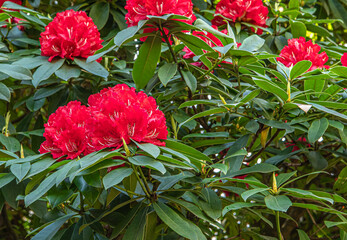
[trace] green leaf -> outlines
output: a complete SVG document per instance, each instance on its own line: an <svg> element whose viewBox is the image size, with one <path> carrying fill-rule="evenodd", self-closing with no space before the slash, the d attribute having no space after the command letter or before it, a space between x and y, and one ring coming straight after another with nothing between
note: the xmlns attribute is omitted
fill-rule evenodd
<svg viewBox="0 0 347 240"><path fill-rule="evenodd" d="M183 122L179 124L179 128L188 122L197 118L199 118L212 115L212 114L223 113L229 111L225 108L221 108L223 107L219 108L215 108L204 111L196 114L191 117Z"/></svg>
<svg viewBox="0 0 347 240"><path fill-rule="evenodd" d="M0 82L0 100L4 100L8 102L10 102L11 93L10 92L9 88L4 84Z"/></svg>
<svg viewBox="0 0 347 240"><path fill-rule="evenodd" d="M339 76L341 76L347 78L347 67L343 66L338 66L331 68L328 70L338 75Z"/></svg>
<svg viewBox="0 0 347 240"><path fill-rule="evenodd" d="M156 158L160 155L160 151L159 147L153 144L149 143L145 143L141 144L134 141L137 146L142 150L149 154L155 158Z"/></svg>
<svg viewBox="0 0 347 240"><path fill-rule="evenodd" d="M53 221L32 238L32 240L51 240L54 236L59 230L66 221L75 215L75 213L72 213L59 218Z"/></svg>
<svg viewBox="0 0 347 240"><path fill-rule="evenodd" d="M42 88L38 89L34 96L33 100L36 101L50 96L58 92L66 87L65 85L57 85L59 86L55 86L44 88Z"/></svg>
<svg viewBox="0 0 347 240"><path fill-rule="evenodd" d="M80 69L76 67L72 67L66 64L64 64L60 69L55 72L55 75L61 79L67 81L72 78L76 78L80 76L81 72L81 70Z"/></svg>
<svg viewBox="0 0 347 240"><path fill-rule="evenodd" d="M271 164L265 163L261 163L250 167L244 168L238 171L233 172L229 174L225 177L230 178L237 176L253 173L268 173L278 171L279 169L275 166Z"/></svg>
<svg viewBox="0 0 347 240"><path fill-rule="evenodd" d="M299 21L290 20L291 30L292 33L294 38L305 37L306 37L306 28L305 24Z"/></svg>
<svg viewBox="0 0 347 240"><path fill-rule="evenodd" d="M223 216L230 211L237 210L244 208L254 207L258 206L262 206L261 204L245 202L236 202L238 203L234 203L225 207L223 210L222 214Z"/></svg>
<svg viewBox="0 0 347 240"><path fill-rule="evenodd" d="M20 149L20 145L19 141L15 138L10 136L8 137L0 133L0 143L4 145L7 150L11 152L18 152Z"/></svg>
<svg viewBox="0 0 347 240"><path fill-rule="evenodd" d="M277 96L285 102L287 101L288 97L287 93L281 88L274 83L269 80L253 78L253 80L258 86L266 91L270 92Z"/></svg>
<svg viewBox="0 0 347 240"><path fill-rule="evenodd" d="M311 144L312 143L316 142L319 138L323 136L329 125L329 121L325 118L321 118L323 119L317 119L313 121L308 131L308 140Z"/></svg>
<svg viewBox="0 0 347 240"><path fill-rule="evenodd" d="M103 179L104 188L107 190L109 188L120 183L124 178L129 176L132 174L133 170L131 168L127 168L123 167L122 168L118 168L114 170L113 170L107 174L106 175Z"/></svg>
<svg viewBox="0 0 347 240"><path fill-rule="evenodd" d="M26 68L22 67L23 66L4 64L0 64L0 72L4 73L15 79L22 80L31 80L32 78L32 76L31 71Z"/></svg>
<svg viewBox="0 0 347 240"><path fill-rule="evenodd" d="M117 34L114 39L114 44L119 47L123 45L122 44L133 37L147 22L147 20L143 20L139 21L139 22L137 26L135 26L124 29Z"/></svg>
<svg viewBox="0 0 347 240"><path fill-rule="evenodd" d="M146 223L146 217L148 210L149 207L147 207L140 210L133 219L126 232L125 233L124 237L121 239L126 240L143 240L144 236L144 232Z"/></svg>
<svg viewBox="0 0 347 240"><path fill-rule="evenodd" d="M210 60L205 56L202 56L206 53L202 50L206 50L210 52L214 52L214 50L205 42L201 39L195 36L186 34L179 32L181 33L176 33L175 36L179 38L196 56L201 56L200 60L209 68L213 67L212 66L212 64Z"/></svg>
<svg viewBox="0 0 347 240"><path fill-rule="evenodd" d="M51 61L53 62L48 62L48 61L40 66L35 72L33 75L33 79L32 83L35 88L37 88L41 82L47 79L60 68L63 64L65 60L66 59L60 59L56 60Z"/></svg>
<svg viewBox="0 0 347 240"><path fill-rule="evenodd" d="M136 214L140 209L142 205L143 204L139 203L131 209L124 217L120 219L116 222L113 230L112 235L110 239L113 239L119 235L123 230L130 222L135 216Z"/></svg>
<svg viewBox="0 0 347 240"><path fill-rule="evenodd" d="M294 65L290 72L290 79L292 80L300 76L304 73L312 66L312 62L310 61L304 60L299 62Z"/></svg>
<svg viewBox="0 0 347 240"><path fill-rule="evenodd" d="M194 148L191 147L181 143L171 140L166 140L166 147L172 149L176 151L184 154L188 156L191 156L204 161L211 162L211 159L207 156Z"/></svg>
<svg viewBox="0 0 347 240"><path fill-rule="evenodd" d="M311 105L315 108L323 112L339 117L343 119L347 120L347 115L343 114L338 112L325 107L319 104L308 102L310 101L302 101L306 104Z"/></svg>
<svg viewBox="0 0 347 240"><path fill-rule="evenodd" d="M330 198L322 197L316 195L309 191L295 188L281 188L281 190L291 193L294 195L298 195L304 198L317 199L327 201L331 203L332 205L334 202L334 200Z"/></svg>
<svg viewBox="0 0 347 240"><path fill-rule="evenodd" d="M197 80L193 74L191 72L187 71L182 71L182 74L185 81L187 85L193 94L194 94L197 88Z"/></svg>
<svg viewBox="0 0 347 240"><path fill-rule="evenodd" d="M166 87L167 83L174 77L177 71L177 64L175 63L167 63L160 67L158 72L158 76L163 85Z"/></svg>
<svg viewBox="0 0 347 240"><path fill-rule="evenodd" d="M297 229L299 237L299 240L310 240L309 236L302 230L298 229Z"/></svg>
<svg viewBox="0 0 347 240"><path fill-rule="evenodd" d="M283 184L293 176L297 173L297 171L293 171L293 172L286 173L282 173L277 176L276 179L277 187L279 187Z"/></svg>
<svg viewBox="0 0 347 240"><path fill-rule="evenodd" d="M220 199L214 190L210 188L204 188L201 192L201 196L203 197L205 201L200 201L199 204L203 210L207 215L213 219L217 219L221 216L222 212L222 203Z"/></svg>
<svg viewBox="0 0 347 240"><path fill-rule="evenodd" d="M74 62L83 69L97 76L99 76L106 79L108 77L109 73L101 64L95 61L89 62L87 63L85 59L80 59L76 58L75 57Z"/></svg>
<svg viewBox="0 0 347 240"><path fill-rule="evenodd" d="M241 196L244 200L245 201L247 201L248 198L258 193L264 192L269 190L271 188L257 188L249 190L248 190L242 193Z"/></svg>
<svg viewBox="0 0 347 240"><path fill-rule="evenodd" d="M314 151L310 151L307 155L308 160L309 160L312 165L312 167L316 170L321 170L327 167L328 165L328 163L326 159L322 156L320 152Z"/></svg>
<svg viewBox="0 0 347 240"><path fill-rule="evenodd" d="M135 61L132 74L133 78L138 90L142 89L146 86L149 81L153 76L157 66L157 64L160 58L161 52L161 38L157 36L149 36L140 48L138 57Z"/></svg>
<svg viewBox="0 0 347 240"><path fill-rule="evenodd" d="M192 177L194 176L192 173L188 172L182 172L182 173L175 175L169 176L165 176L161 177L153 175L153 179L154 178L162 183L158 186L158 187L157 191L166 190L170 188L176 184L178 182L186 178Z"/></svg>
<svg viewBox="0 0 347 240"><path fill-rule="evenodd" d="M255 34L248 37L243 41L241 47L240 45L239 50L243 50L247 51L254 52L258 50L264 45L265 42L266 41L257 35Z"/></svg>
<svg viewBox="0 0 347 240"><path fill-rule="evenodd" d="M11 165L10 169L11 171L16 177L19 181L23 181L22 180L26 175L29 171L31 167L30 163L28 162L21 164L15 164Z"/></svg>
<svg viewBox="0 0 347 240"><path fill-rule="evenodd" d="M29 206L41 197L50 189L54 186L56 181L56 177L59 176L60 171L57 171L50 175L42 181L42 183L32 192L25 196L24 200L25 204L25 206Z"/></svg>
<svg viewBox="0 0 347 240"><path fill-rule="evenodd" d="M291 201L287 196L281 195L269 195L264 198L266 206L270 209L277 211L286 212L291 205L292 207L292 203Z"/></svg>
<svg viewBox="0 0 347 240"><path fill-rule="evenodd" d="M15 176L11 173L0 173L0 188L4 187L6 185L11 182L11 181L15 179Z"/></svg>
<svg viewBox="0 0 347 240"><path fill-rule="evenodd" d="M153 207L160 219L174 231L179 234L179 235L192 240L206 240L206 238L199 228L195 225L189 221L182 217L169 207L163 203L159 202L155 202L157 203L153 203Z"/></svg>
<svg viewBox="0 0 347 240"><path fill-rule="evenodd" d="M94 4L93 4L89 15L93 20L93 21L99 30L103 28L107 22L107 21L109 17L110 7L108 2L98 2Z"/></svg>
<svg viewBox="0 0 347 240"><path fill-rule="evenodd" d="M151 158L146 156L140 156L140 155L138 156L130 157L128 158L129 162L130 162L135 165L148 167L159 171L163 174L167 171L162 163Z"/></svg>

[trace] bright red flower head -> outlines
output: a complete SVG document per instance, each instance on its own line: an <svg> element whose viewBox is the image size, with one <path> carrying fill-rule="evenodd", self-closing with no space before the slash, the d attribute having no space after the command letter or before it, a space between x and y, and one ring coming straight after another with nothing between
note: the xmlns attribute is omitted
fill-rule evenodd
<svg viewBox="0 0 347 240"><path fill-rule="evenodd" d="M262 0L221 0L216 7L215 17L212 21L213 24L218 26L226 24L223 19L225 18L230 21L235 22L248 22L255 25L262 27L266 27L266 21L268 18L268 9L263 4ZM262 30L258 28L257 34L262 34Z"/></svg>
<svg viewBox="0 0 347 240"><path fill-rule="evenodd" d="M304 37L299 37L301 38L291 39L288 40L288 45L283 48L277 60L282 63L287 67L293 66L298 62L304 60L312 61L312 65L308 71L314 70L318 68L324 68L328 69L330 67L327 65L323 65L328 61L328 57L325 52L319 53L321 47L317 44L313 44L311 40L306 42Z"/></svg>
<svg viewBox="0 0 347 240"><path fill-rule="evenodd" d="M346 67L347 67L347 52L343 54L341 58L341 64Z"/></svg>
<svg viewBox="0 0 347 240"><path fill-rule="evenodd" d="M134 88L129 88L126 84L121 84L114 87L105 89L100 92L89 97L88 102L90 106L92 116L87 125L90 130L90 151L94 151L106 148L120 148L123 144L123 138L127 144L131 143L131 139L140 142L145 142L163 146L165 143L161 141L167 139L167 133L166 120L163 112L159 110L154 99L142 92L136 93Z"/></svg>
<svg viewBox="0 0 347 240"><path fill-rule="evenodd" d="M66 159L73 159L84 154L86 150L87 146L87 138L86 121L90 118L90 114L88 108L77 101L72 101L65 106L59 107L55 113L51 114L45 127L45 131L43 136L47 139L42 144L38 152L42 153L51 152L54 158L58 158L67 155Z"/></svg>
<svg viewBox="0 0 347 240"><path fill-rule="evenodd" d="M183 22L192 23L196 18L193 12L193 5L191 0L127 0L125 8L128 12L125 17L129 27L137 25L140 20L148 19L147 15L158 16L162 16L166 14L173 14L185 16L191 19L189 20L183 20Z"/></svg>
<svg viewBox="0 0 347 240"><path fill-rule="evenodd" d="M96 26L91 18L87 16L85 12L81 11L68 10L57 14L53 21L46 26L45 32L41 33L40 44L41 42L41 54L44 56L50 56L49 61L58 56L62 58L73 59L77 57L87 58L95 53L98 49L103 48L101 44L103 40L100 38L100 34Z"/></svg>

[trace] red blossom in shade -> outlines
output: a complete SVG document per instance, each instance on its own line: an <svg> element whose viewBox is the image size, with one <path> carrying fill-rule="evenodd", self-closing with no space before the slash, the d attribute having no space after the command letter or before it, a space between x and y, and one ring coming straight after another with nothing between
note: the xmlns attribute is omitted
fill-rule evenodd
<svg viewBox="0 0 347 240"><path fill-rule="evenodd" d="M90 114L88 108L77 101L72 101L65 106L59 107L55 113L51 114L45 127L45 131L43 136L47 139L42 144L38 152L42 153L51 152L54 158L58 158L67 155L66 159L73 159L84 154L87 148L87 138L86 121L90 118Z"/></svg>
<svg viewBox="0 0 347 240"><path fill-rule="evenodd" d="M304 60L312 61L312 65L308 71L314 70L318 68L324 68L328 69L330 67L327 65L323 65L328 61L328 57L325 52L319 53L321 47L317 44L313 44L311 40L306 42L304 37L293 39L288 39L288 45L283 48L277 60L283 64L287 67L293 66L298 62Z"/></svg>
<svg viewBox="0 0 347 240"><path fill-rule="evenodd" d="M341 58L341 64L346 67L347 67L347 52L343 54Z"/></svg>
<svg viewBox="0 0 347 240"><path fill-rule="evenodd" d="M298 138L296 142L301 144L305 146L306 147L311 147L311 146L308 142L307 144L307 139L305 137L302 137ZM287 148L288 148L292 146L294 146L292 152L294 152L300 150L299 146L293 142L288 142L286 143L285 144Z"/></svg>
<svg viewBox="0 0 347 240"><path fill-rule="evenodd" d="M96 26L91 18L87 16L85 12L81 11L68 10L57 14L53 21L46 26L45 31L41 35L40 41L41 45L41 54L44 56L48 56L50 62L55 57L67 58L72 60L76 57L87 58L95 53L98 49L103 48L101 44L103 40L100 38L100 34Z"/></svg>
<svg viewBox="0 0 347 240"><path fill-rule="evenodd" d="M216 7L215 17L212 21L213 24L218 26L226 24L224 18L230 21L235 22L246 22L262 27L266 27L266 21L268 18L268 10L266 6L264 6L262 0L221 0ZM263 31L259 28L256 33L261 35ZM253 32L255 30L252 28Z"/></svg>
<svg viewBox="0 0 347 240"><path fill-rule="evenodd" d="M142 92L136 93L134 88L130 88L124 84L102 90L99 94L95 94L89 97L88 101L91 111L91 117L87 124L90 131L89 150L90 152L106 148L120 148L123 144L123 138L127 144L131 143L131 139L140 142L145 142L163 146L165 143L161 141L167 139L167 135L166 120L164 114L158 108L154 99Z"/></svg>
<svg viewBox="0 0 347 240"><path fill-rule="evenodd" d="M218 38L213 34L209 32L197 31L195 31L191 34L201 39L205 42L211 47L215 47L217 46L222 47L224 46L220 39ZM185 53L183 56L184 59L189 59L194 57L195 55L186 45L183 49L183 53L184 51ZM209 69L200 61L196 62L191 63L191 65L192 65L203 68L204 69ZM228 34L227 29L220 31L225 34ZM217 30L218 30L218 27L213 25L212 26L213 28ZM230 64L230 62L224 61L221 63L225 63ZM241 44L242 43L237 43L237 47L239 47ZM203 50L205 54L208 51L204 50Z"/></svg>
<svg viewBox="0 0 347 240"><path fill-rule="evenodd" d="M4 12L3 11L1 8L5 1L9 1L19 5L23 4L21 0L0 0L0 13ZM16 24L20 24L25 21L27 21L19 18L13 17L10 19ZM24 31L24 26L18 25L17 25L18 29L22 31ZM0 27L5 28L8 26L4 25ZM10 9L8 10L12 10L14 11L16 10Z"/></svg>
<svg viewBox="0 0 347 240"><path fill-rule="evenodd" d="M172 14L181 15L190 18L190 20L180 20L184 22L192 23L196 18L193 12L193 5L191 0L127 0L125 8L128 12L125 17L129 27L138 25L139 21L148 19L147 15L158 16L162 16L168 14Z"/></svg>

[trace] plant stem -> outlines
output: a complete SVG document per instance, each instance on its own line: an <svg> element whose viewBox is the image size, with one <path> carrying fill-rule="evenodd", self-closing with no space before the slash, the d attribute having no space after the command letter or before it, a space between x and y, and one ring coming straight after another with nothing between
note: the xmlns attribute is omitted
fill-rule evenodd
<svg viewBox="0 0 347 240"><path fill-rule="evenodd" d="M140 174L140 175L142 178L144 182L146 188L149 193L151 194L151 190L146 179L145 175L144 175L142 170L141 167L138 167Z"/></svg>
<svg viewBox="0 0 347 240"><path fill-rule="evenodd" d="M279 240L283 240L282 234L281 233L280 224L279 211L276 211L276 224L278 236Z"/></svg>
<svg viewBox="0 0 347 240"><path fill-rule="evenodd" d="M140 185L142 188L144 192L148 199L152 198L151 197L149 193L147 192L146 188L143 183L138 174L136 167L135 167L132 163L131 166L133 169L136 177L140 184Z"/></svg>

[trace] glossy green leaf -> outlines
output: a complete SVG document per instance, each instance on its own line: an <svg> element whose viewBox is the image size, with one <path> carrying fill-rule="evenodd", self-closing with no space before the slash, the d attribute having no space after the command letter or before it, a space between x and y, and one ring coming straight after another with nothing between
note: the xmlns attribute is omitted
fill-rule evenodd
<svg viewBox="0 0 347 240"><path fill-rule="evenodd" d="M161 82L165 87L169 81L174 77L177 71L177 64L173 63L167 63L160 67L158 72L158 76Z"/></svg>
<svg viewBox="0 0 347 240"><path fill-rule="evenodd" d="M47 79L61 67L64 63L65 59L59 59L57 60L52 60L52 62L48 62L48 61L40 66L40 67L36 69L35 73L33 75L33 79L32 83L35 88L37 88L41 82Z"/></svg>
<svg viewBox="0 0 347 240"><path fill-rule="evenodd" d="M105 189L107 189L111 187L120 183L124 178L129 176L132 174L133 170L131 168L127 168L123 167L122 168L118 168L108 173L103 179L103 184Z"/></svg>
<svg viewBox="0 0 347 240"><path fill-rule="evenodd" d="M316 142L319 138L323 136L329 125L329 123L327 119L325 118L321 118L323 119L317 119L313 121L308 131L308 140L311 144L312 143Z"/></svg>
<svg viewBox="0 0 347 240"><path fill-rule="evenodd" d="M156 36L149 36L140 48L138 57L135 61L133 69L133 79L136 85L138 90L143 89L154 75L161 53L161 38Z"/></svg>
<svg viewBox="0 0 347 240"><path fill-rule="evenodd" d="M286 212L292 204L291 200L286 196L284 195L269 195L264 198L266 206L270 209L277 211Z"/></svg>
<svg viewBox="0 0 347 240"><path fill-rule="evenodd" d="M146 156L140 156L140 155L138 156L130 157L128 158L129 162L130 162L135 165L148 167L153 169L156 170L157 170L163 174L167 171L162 163L151 158Z"/></svg>

